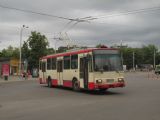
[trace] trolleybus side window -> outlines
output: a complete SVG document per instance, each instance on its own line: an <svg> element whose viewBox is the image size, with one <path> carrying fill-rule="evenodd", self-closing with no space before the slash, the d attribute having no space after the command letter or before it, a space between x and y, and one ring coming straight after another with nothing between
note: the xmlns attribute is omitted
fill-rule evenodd
<svg viewBox="0 0 160 120"><path fill-rule="evenodd" d="M87 57L89 65L89 72L93 72L93 70L92 59L92 55L88 55Z"/></svg>
<svg viewBox="0 0 160 120"><path fill-rule="evenodd" d="M70 56L64 56L64 69L70 69Z"/></svg>
<svg viewBox="0 0 160 120"><path fill-rule="evenodd" d="M44 62L42 62L42 72L46 72L46 63Z"/></svg>
<svg viewBox="0 0 160 120"><path fill-rule="evenodd" d="M52 70L55 70L56 68L56 58L52 58Z"/></svg>
<svg viewBox="0 0 160 120"><path fill-rule="evenodd" d="M78 55L72 55L71 58L71 69L77 69L78 67Z"/></svg>
<svg viewBox="0 0 160 120"><path fill-rule="evenodd" d="M47 70L51 70L51 67L52 63L51 58L48 58L47 61Z"/></svg>

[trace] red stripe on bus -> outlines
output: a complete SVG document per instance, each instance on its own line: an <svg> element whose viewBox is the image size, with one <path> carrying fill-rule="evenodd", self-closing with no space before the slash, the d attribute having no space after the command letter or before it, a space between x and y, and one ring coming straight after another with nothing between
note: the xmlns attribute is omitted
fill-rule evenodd
<svg viewBox="0 0 160 120"><path fill-rule="evenodd" d="M57 79L53 79L52 82L53 87L54 86L58 86L58 80Z"/></svg>
<svg viewBox="0 0 160 120"><path fill-rule="evenodd" d="M63 80L63 86L66 87L72 87L72 81L68 80Z"/></svg>
<svg viewBox="0 0 160 120"><path fill-rule="evenodd" d="M89 83L88 84L88 89L91 90L98 89L102 89L107 88L105 89L112 88L121 87L125 87L125 83L123 82L119 83L107 84L98 84L100 85L93 83L95 82L91 82Z"/></svg>
<svg viewBox="0 0 160 120"><path fill-rule="evenodd" d="M125 87L125 83L123 82L119 83L115 83L111 84L95 84L95 89L105 89L112 88L121 87Z"/></svg>
<svg viewBox="0 0 160 120"><path fill-rule="evenodd" d="M88 85L88 89L90 90L94 90L95 88L95 83L93 82L89 82Z"/></svg>
<svg viewBox="0 0 160 120"><path fill-rule="evenodd" d="M91 49L87 49L85 50L77 51L71 52L63 53L52 55L42 57L42 59L53 58L59 57L62 56L72 55L76 54L85 53L92 51Z"/></svg>
<svg viewBox="0 0 160 120"><path fill-rule="evenodd" d="M119 50L115 48L94 48L92 49L84 49L82 50L69 52L56 54L52 55L45 56L39 59L41 59L54 58L62 56L73 55L75 54L86 53L90 52L94 50Z"/></svg>
<svg viewBox="0 0 160 120"><path fill-rule="evenodd" d="M125 87L125 83L123 82L121 83L117 83L109 84L97 85L94 87L99 88L112 88L121 87Z"/></svg>

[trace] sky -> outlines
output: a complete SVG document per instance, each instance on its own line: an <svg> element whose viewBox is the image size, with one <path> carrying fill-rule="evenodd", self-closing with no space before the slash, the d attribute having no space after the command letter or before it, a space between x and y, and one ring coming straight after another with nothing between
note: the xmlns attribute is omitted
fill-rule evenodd
<svg viewBox="0 0 160 120"><path fill-rule="evenodd" d="M0 0L0 5L24 10L28 10L36 12L43 13L51 15L74 19L87 17L92 16L92 18L98 18L93 20L82 22L77 23L79 24L73 25L77 22L72 22L69 24L69 20L46 16L9 9L3 8L0 7L0 50L6 48L10 45L16 47L20 47L20 32L23 25L30 27L22 30L22 41L26 41L30 35L31 31L35 31L39 32L47 37L51 47L57 47L68 43L64 41L57 41L53 38L57 38L61 34L67 33L72 42L71 44L75 44L81 46L87 46L92 47L98 44L105 44L106 46L121 45L119 44L127 45L131 47L140 47L144 45L153 44L159 47L160 45L160 9L152 10L147 10L150 8L160 7L160 0L44 0L46 1L38 0ZM135 11L144 9L148 11L135 13ZM125 14L129 11L132 11L132 14Z"/></svg>

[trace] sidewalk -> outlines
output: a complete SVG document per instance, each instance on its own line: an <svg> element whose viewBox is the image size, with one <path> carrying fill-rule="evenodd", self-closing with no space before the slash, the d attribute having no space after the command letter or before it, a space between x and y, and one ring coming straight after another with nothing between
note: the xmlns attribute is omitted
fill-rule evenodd
<svg viewBox="0 0 160 120"><path fill-rule="evenodd" d="M30 77L27 79L24 78L20 76L10 76L9 75L8 80L3 79L5 78L0 77L0 83L14 82L19 81L24 81L33 80L37 80L39 78L34 78Z"/></svg>

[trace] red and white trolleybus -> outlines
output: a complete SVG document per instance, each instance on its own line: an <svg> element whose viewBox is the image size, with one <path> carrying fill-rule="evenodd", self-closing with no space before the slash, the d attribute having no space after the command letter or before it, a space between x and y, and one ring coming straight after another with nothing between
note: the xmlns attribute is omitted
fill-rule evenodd
<svg viewBox="0 0 160 120"><path fill-rule="evenodd" d="M39 80L40 84L46 84L49 86L47 87L61 86L73 88L73 90L77 91L81 89L94 90L105 90L111 88L124 87L125 85L123 73L121 60L120 53L118 49L108 48L91 48L89 49L85 49L70 51L63 53L61 53L45 56L41 58L40 57L39 76Z"/></svg>

